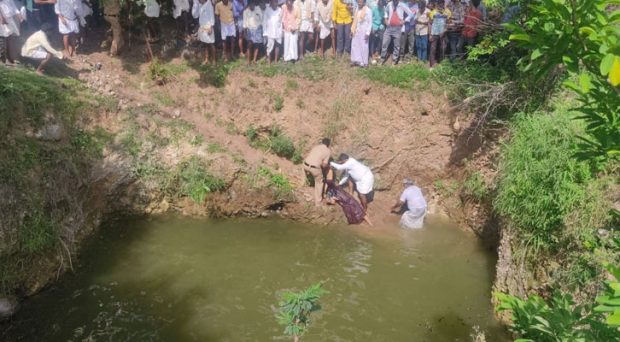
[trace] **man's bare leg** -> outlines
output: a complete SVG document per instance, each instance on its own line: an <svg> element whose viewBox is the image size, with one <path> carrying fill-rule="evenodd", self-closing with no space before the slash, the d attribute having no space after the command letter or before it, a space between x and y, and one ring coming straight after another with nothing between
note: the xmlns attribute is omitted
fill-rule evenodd
<svg viewBox="0 0 620 342"><path fill-rule="evenodd" d="M247 64L249 65L251 64L251 60L253 44L251 41L248 41L247 58Z"/></svg>
<svg viewBox="0 0 620 342"><path fill-rule="evenodd" d="M254 50L253 63L256 64L259 52L259 48L257 47L255 47Z"/></svg>
<svg viewBox="0 0 620 342"><path fill-rule="evenodd" d="M369 215L365 215L363 219L365 221L371 226L373 226L373 225L368 216Z"/></svg>
<svg viewBox="0 0 620 342"><path fill-rule="evenodd" d="M64 34L63 37L63 41L64 51L66 56L71 56L70 50L69 47L69 36L68 34Z"/></svg>
<svg viewBox="0 0 620 342"><path fill-rule="evenodd" d="M332 50L332 56L335 57L336 57L336 38L335 29L332 28L331 31Z"/></svg>
<svg viewBox="0 0 620 342"><path fill-rule="evenodd" d="M37 73L41 75L43 75L44 68L51 59L52 58L52 54L51 53L47 53L46 58L42 60L36 70Z"/></svg>
<svg viewBox="0 0 620 342"><path fill-rule="evenodd" d="M278 63L279 57L279 47L276 46L275 49L275 63Z"/></svg>
<svg viewBox="0 0 620 342"><path fill-rule="evenodd" d="M367 207L368 201L366 197L366 195L362 194L361 195L358 191L358 197L362 206L364 210L364 212L367 212Z"/></svg>

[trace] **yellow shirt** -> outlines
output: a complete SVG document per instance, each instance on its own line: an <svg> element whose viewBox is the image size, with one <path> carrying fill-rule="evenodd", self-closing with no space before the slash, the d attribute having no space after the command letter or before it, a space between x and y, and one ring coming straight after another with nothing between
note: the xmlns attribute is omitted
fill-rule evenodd
<svg viewBox="0 0 620 342"><path fill-rule="evenodd" d="M229 0L227 5L220 1L215 6L215 15L219 17L221 22L225 24L230 24L234 22L233 16L232 5L232 0Z"/></svg>
<svg viewBox="0 0 620 342"><path fill-rule="evenodd" d="M351 13L348 8L346 4L341 1L343 0L334 0L332 15L332 19L335 24L349 24L352 22L352 18Z"/></svg>

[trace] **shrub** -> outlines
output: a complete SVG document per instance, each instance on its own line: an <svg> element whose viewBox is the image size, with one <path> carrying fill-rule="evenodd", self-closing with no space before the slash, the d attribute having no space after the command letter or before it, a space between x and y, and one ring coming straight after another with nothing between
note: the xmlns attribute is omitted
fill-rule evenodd
<svg viewBox="0 0 620 342"><path fill-rule="evenodd" d="M290 138L278 127L274 126L271 131L269 136L270 148L276 155L289 159L291 159L295 152L295 148L294 144Z"/></svg>
<svg viewBox="0 0 620 342"><path fill-rule="evenodd" d="M574 141L581 128L564 113L556 113L556 115L520 115L512 126L512 137L502 148L502 154L499 165L499 180L497 184L498 191L494 203L494 209L500 214L509 218L525 240L526 244L538 249L556 247L561 229L567 216L586 198L587 183L593 179L588 165L573 158L576 148Z"/></svg>
<svg viewBox="0 0 620 342"><path fill-rule="evenodd" d="M278 94L276 94L273 97L273 101L274 103L273 107L276 112L280 112L283 108L283 106L284 100L282 96Z"/></svg>
<svg viewBox="0 0 620 342"><path fill-rule="evenodd" d="M149 65L147 70L147 74L149 78L159 85L163 85L170 82L174 79L174 73L166 64L162 63L159 59L155 58Z"/></svg>
<svg viewBox="0 0 620 342"><path fill-rule="evenodd" d="M212 175L208 172L206 163L201 159L197 157L193 157L180 165L177 177L178 184L181 194L189 197L196 203L202 203L208 194L215 191L220 191L224 189L226 185L223 180Z"/></svg>
<svg viewBox="0 0 620 342"><path fill-rule="evenodd" d="M282 294L277 315L278 323L284 327L284 334L293 337L296 342L300 337L304 335L310 323L311 314L317 311L321 308L318 302L320 298L328 292L323 289L321 283L317 283L300 292L287 291Z"/></svg>
<svg viewBox="0 0 620 342"><path fill-rule="evenodd" d="M224 87L226 84L227 77L229 73L232 66L227 64L218 64L214 66L210 65L202 65L197 69L200 73L200 82L203 84L210 85L219 88Z"/></svg>
<svg viewBox="0 0 620 342"><path fill-rule="evenodd" d="M570 295L556 292L546 301L535 295L524 300L514 296L501 293L494 294L499 302L498 311L511 311L509 330L521 337L520 341L552 342L569 341L616 341L620 336L620 290L620 268L607 265L608 269L615 280L605 282L606 290L601 296L596 297L596 301L599 305L595 307L592 302L582 305L576 304Z"/></svg>
<svg viewBox="0 0 620 342"><path fill-rule="evenodd" d="M272 188L276 197L281 200L287 198L291 196L293 192L293 187L283 174L275 172L266 167L261 167L257 170L257 174L261 177L267 180L268 186Z"/></svg>

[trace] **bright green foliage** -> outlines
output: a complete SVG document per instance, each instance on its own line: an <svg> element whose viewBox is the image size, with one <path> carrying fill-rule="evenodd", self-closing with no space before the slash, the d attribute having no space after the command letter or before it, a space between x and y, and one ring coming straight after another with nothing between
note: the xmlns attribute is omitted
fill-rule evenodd
<svg viewBox="0 0 620 342"><path fill-rule="evenodd" d="M177 180L182 194L190 197L196 203L201 204L209 193L223 190L226 186L225 182L221 179L209 174L206 163L201 159L197 157L193 157L179 166L178 178Z"/></svg>
<svg viewBox="0 0 620 342"><path fill-rule="evenodd" d="M579 154L583 158L600 161L616 159L620 156L620 98L618 87L620 80L620 12L617 8L618 0L539 0L531 2L527 12L527 19L523 26L511 24L506 27L513 32L509 38L532 52L522 60L525 69L541 77L549 73L560 65L564 66L576 81L568 81L564 84L577 94L580 105L577 109L583 114L579 117L586 122L586 136L582 137Z"/></svg>
<svg viewBox="0 0 620 342"><path fill-rule="evenodd" d="M594 308L594 311L609 314L606 318L606 323L611 326L616 327L620 327L620 268L612 265L607 265L607 270L611 273L615 280L606 282L606 291L603 295L596 298L596 302L600 305Z"/></svg>
<svg viewBox="0 0 620 342"><path fill-rule="evenodd" d="M22 250L28 253L33 253L42 251L54 245L57 239L56 224L51 218L41 212L41 211L36 210L29 213L23 218L20 234L20 242Z"/></svg>
<svg viewBox="0 0 620 342"><path fill-rule="evenodd" d="M291 159L295 152L295 148L294 144L290 138L286 135L284 133L281 128L275 126L271 131L269 137L270 149L277 155L284 158Z"/></svg>
<svg viewBox="0 0 620 342"><path fill-rule="evenodd" d="M305 334L310 323L311 314L316 311L320 310L319 299L328 292L322 288L322 283L317 283L300 292L287 291L282 294L279 306L279 310L276 316L279 324L284 326L284 334L294 337L296 340Z"/></svg>
<svg viewBox="0 0 620 342"><path fill-rule="evenodd" d="M583 203L587 196L587 184L592 178L589 166L585 163L572 158L577 148L572 141L581 131L577 122L573 121L564 113L557 113L553 115L519 115L512 126L512 138L503 146L499 169L499 180L497 184L497 195L494 201L494 209L500 214L510 219L518 231L525 240L525 244L537 250L553 248L557 243L566 218Z"/></svg>
<svg viewBox="0 0 620 342"><path fill-rule="evenodd" d="M602 315L592 310L592 305L577 305L569 294L554 293L547 303L541 297L534 295L525 300L501 293L496 293L495 297L499 300L498 311L510 311L512 315L509 329L520 337L517 341L554 342L583 341L583 342L614 341L620 338L620 332L616 329L605 324Z"/></svg>

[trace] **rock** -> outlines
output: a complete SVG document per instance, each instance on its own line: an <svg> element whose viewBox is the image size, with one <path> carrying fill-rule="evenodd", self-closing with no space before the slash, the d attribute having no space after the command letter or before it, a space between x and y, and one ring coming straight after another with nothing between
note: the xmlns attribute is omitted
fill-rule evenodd
<svg viewBox="0 0 620 342"><path fill-rule="evenodd" d="M47 124L42 127L35 135L36 138L45 141L57 141L61 140L64 133L64 129L63 126L57 123L50 123L52 124Z"/></svg>
<svg viewBox="0 0 620 342"><path fill-rule="evenodd" d="M180 117L181 113L180 109L175 109L172 114L172 117L175 118L176 118Z"/></svg>
<svg viewBox="0 0 620 342"><path fill-rule="evenodd" d="M15 314L18 310L19 308L19 304L16 298L12 297L0 297L0 320L3 320L8 318Z"/></svg>

